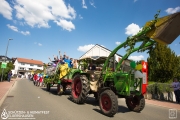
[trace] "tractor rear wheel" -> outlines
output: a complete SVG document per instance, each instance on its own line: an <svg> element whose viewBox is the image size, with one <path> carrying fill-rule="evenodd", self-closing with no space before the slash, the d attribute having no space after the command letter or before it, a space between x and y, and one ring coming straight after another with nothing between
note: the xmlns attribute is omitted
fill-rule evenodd
<svg viewBox="0 0 180 120"><path fill-rule="evenodd" d="M127 97L126 100L126 104L129 109L130 110L135 112L139 112L143 110L145 106L145 100L143 95L136 95L132 97Z"/></svg>
<svg viewBox="0 0 180 120"><path fill-rule="evenodd" d="M85 76L87 75L76 75L73 80L72 82L71 89L72 89L71 92L72 98L74 102L78 104L82 104L84 103L86 99L88 94L89 94L90 89L90 85L87 77Z"/></svg>
<svg viewBox="0 0 180 120"><path fill-rule="evenodd" d="M104 115L105 114L107 116L111 117L113 116L117 113L118 109L118 101L116 96L112 90L107 90L103 91L100 95L99 102L100 108Z"/></svg>

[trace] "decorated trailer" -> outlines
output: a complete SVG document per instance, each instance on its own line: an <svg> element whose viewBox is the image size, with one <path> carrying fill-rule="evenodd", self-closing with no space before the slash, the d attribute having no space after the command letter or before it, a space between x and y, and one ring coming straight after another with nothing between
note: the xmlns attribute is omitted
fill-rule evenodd
<svg viewBox="0 0 180 120"><path fill-rule="evenodd" d="M94 94L94 97L99 101L99 105L101 110L105 115L109 116L113 116L117 113L118 109L118 103L117 96L125 98L126 104L129 109L136 112L139 112L143 110L145 106L145 100L143 95L146 91L146 83L143 84L143 72L145 73L148 71L142 70L142 65L140 64L136 65L133 61L130 64L130 69L124 72L122 68L123 66L123 61L127 60L129 55L135 52L142 52L147 50L151 50L156 43L171 44L180 34L180 12L167 16L158 19L159 12L155 15L155 19L146 23L142 30L132 37L128 37L126 41L115 48L110 54L107 58L95 58L92 56L87 57L89 58L84 58L80 60L80 64L82 67L82 72L74 77L72 83L72 88L71 92L73 101L78 104L84 104L89 94ZM114 56L120 48L126 48L128 47L127 52L120 61L116 62ZM102 69L96 69L97 65L101 65ZM94 64L94 66L87 66Z"/></svg>
<svg viewBox="0 0 180 120"><path fill-rule="evenodd" d="M80 74L81 70L74 68L69 68L67 63L66 65L66 63L62 64L60 62L56 61L52 61L52 62L47 65L49 66L46 66L45 71L45 75L44 82L46 86L48 92L49 90L50 92L51 87L57 87L57 93L58 95L62 95L66 90L67 89L71 89L71 84L74 76L78 74Z"/></svg>

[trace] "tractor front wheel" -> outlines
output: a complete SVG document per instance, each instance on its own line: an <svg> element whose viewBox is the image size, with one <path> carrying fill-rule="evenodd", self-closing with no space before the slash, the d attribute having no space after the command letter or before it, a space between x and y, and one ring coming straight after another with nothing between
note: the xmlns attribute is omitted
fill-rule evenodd
<svg viewBox="0 0 180 120"><path fill-rule="evenodd" d="M76 75L73 79L71 86L71 93L73 101L78 104L82 104L84 103L86 99L88 94L89 94L90 89L90 85L87 77L85 76L87 75Z"/></svg>
<svg viewBox="0 0 180 120"><path fill-rule="evenodd" d="M117 113L118 109L118 101L116 96L112 90L107 90L103 91L100 95L99 102L100 108L104 115L105 114L107 116L111 117L113 116Z"/></svg>
<svg viewBox="0 0 180 120"><path fill-rule="evenodd" d="M126 100L126 104L129 109L130 110L135 112L139 112L143 110L145 106L145 100L143 95L136 95L132 97L127 97Z"/></svg>

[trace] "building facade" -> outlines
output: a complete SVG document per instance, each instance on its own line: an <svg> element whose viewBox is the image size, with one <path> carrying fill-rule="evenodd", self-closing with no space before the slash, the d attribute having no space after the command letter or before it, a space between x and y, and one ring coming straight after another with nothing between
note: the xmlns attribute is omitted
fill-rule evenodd
<svg viewBox="0 0 180 120"><path fill-rule="evenodd" d="M27 78L28 75L33 73L34 71L39 70L43 70L43 62L38 60L29 59L23 58L17 58L14 63L15 68L12 71L13 74L22 75Z"/></svg>
<svg viewBox="0 0 180 120"><path fill-rule="evenodd" d="M0 62L7 62L5 63L13 62L11 61L13 60L8 57L4 56L0 56Z"/></svg>

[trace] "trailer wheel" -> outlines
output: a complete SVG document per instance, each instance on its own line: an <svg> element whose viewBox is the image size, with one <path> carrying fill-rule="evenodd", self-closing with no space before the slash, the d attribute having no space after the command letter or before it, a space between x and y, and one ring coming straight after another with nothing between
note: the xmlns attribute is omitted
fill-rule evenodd
<svg viewBox="0 0 180 120"><path fill-rule="evenodd" d="M50 83L47 83L46 87L47 91L50 91L50 86L51 88Z"/></svg>
<svg viewBox="0 0 180 120"><path fill-rule="evenodd" d="M139 112L143 110L145 106L145 100L143 95L138 95L140 96L136 95L132 97L127 97L126 100L126 104L129 109L130 110L135 112Z"/></svg>
<svg viewBox="0 0 180 120"><path fill-rule="evenodd" d="M76 75L73 80L71 86L71 95L74 102L78 104L82 104L84 103L86 99L88 94L89 94L90 89L90 85L87 77L85 76L87 75Z"/></svg>
<svg viewBox="0 0 180 120"><path fill-rule="evenodd" d="M64 87L60 84L58 84L57 87L57 93L58 95L62 95L64 91L63 88Z"/></svg>
<svg viewBox="0 0 180 120"><path fill-rule="evenodd" d="M107 116L111 117L113 116L117 113L118 109L118 101L116 96L112 90L107 90L103 91L100 95L99 102L100 108L104 115L105 114Z"/></svg>

